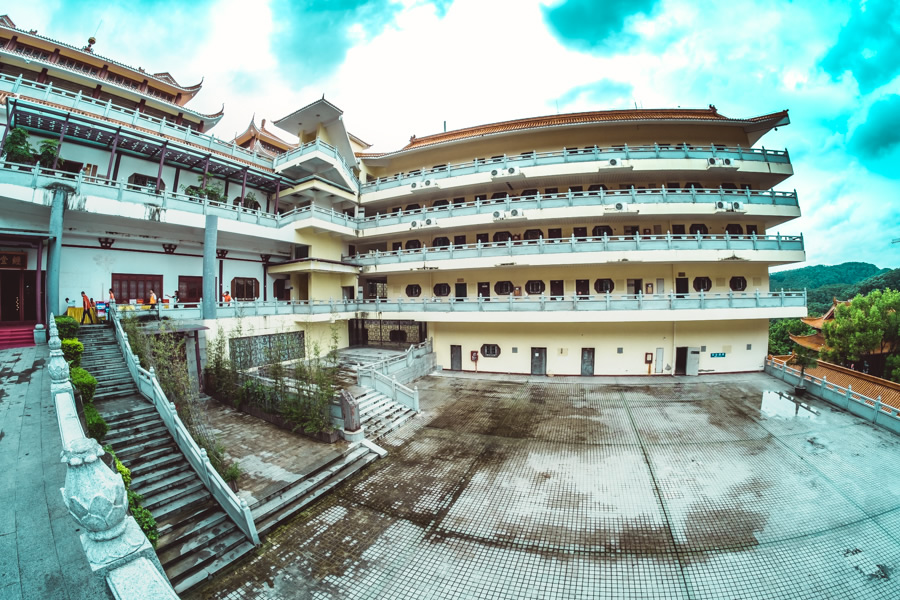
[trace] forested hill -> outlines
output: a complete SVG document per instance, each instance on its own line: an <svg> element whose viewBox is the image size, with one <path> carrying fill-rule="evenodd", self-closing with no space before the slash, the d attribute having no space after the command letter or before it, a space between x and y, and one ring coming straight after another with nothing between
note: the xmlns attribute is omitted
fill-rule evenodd
<svg viewBox="0 0 900 600"><path fill-rule="evenodd" d="M836 284L848 286L889 271L889 269L880 269L876 266L868 263L856 262L849 262L838 265L828 266L823 265L806 267L770 274L770 289L774 291L782 289L788 290L813 289Z"/></svg>
<svg viewBox="0 0 900 600"><path fill-rule="evenodd" d="M811 317L823 314L832 304L833 297L839 300L850 300L858 294L864 295L876 289L900 289L900 269L882 269L867 263L852 262L833 266L813 266L770 274L770 290L807 289L807 304Z"/></svg>

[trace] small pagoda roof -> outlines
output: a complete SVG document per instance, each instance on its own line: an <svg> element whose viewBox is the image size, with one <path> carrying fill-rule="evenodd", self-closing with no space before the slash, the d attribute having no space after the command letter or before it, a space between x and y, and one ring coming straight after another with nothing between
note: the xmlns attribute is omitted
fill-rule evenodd
<svg viewBox="0 0 900 600"><path fill-rule="evenodd" d="M789 123L788 110L745 119L729 118L719 113L714 105L706 109L634 109L582 112L526 118L481 125L420 137L412 136L409 143L398 151L378 154L374 153L359 156L385 157L431 146L495 135L551 128L587 125L639 124L686 124L711 123L743 128L753 144L769 130Z"/></svg>
<svg viewBox="0 0 900 600"><path fill-rule="evenodd" d="M283 151L288 151L298 145L285 140L266 129L266 119L262 119L261 126L257 127L254 116L248 126L242 133L237 135L232 141L238 145L242 145L247 142L255 139L262 140L272 145L277 147Z"/></svg>
<svg viewBox="0 0 900 600"><path fill-rule="evenodd" d="M840 305L850 305L851 301L839 301L835 298L833 298L833 304L825 314L819 317L805 317L801 318L802 322L817 330L821 331L826 321L833 320L836 308Z"/></svg>
<svg viewBox="0 0 900 600"><path fill-rule="evenodd" d="M823 335L819 332L804 336L792 334L789 336L792 341L801 346L817 352L819 352L824 349L828 349Z"/></svg>
<svg viewBox="0 0 900 600"><path fill-rule="evenodd" d="M28 31L17 28L14 23L8 15L1 15L0 20L0 27L14 32L22 42L29 38L53 44L72 52L75 57L90 63L105 62L128 71L136 77L155 81L169 87L172 92L176 94L180 92L182 96L181 106L192 98L202 88L203 80L196 84L186 86L178 83L170 73L166 72L153 74L145 71L141 68L136 68L95 53L91 43L82 48L45 36L37 34L36 30Z"/></svg>
<svg viewBox="0 0 900 600"><path fill-rule="evenodd" d="M302 133L309 134L317 131L320 125L326 128L330 140L350 166L356 166L357 162L350 141L350 137L343 123L343 111L328 101L324 97L273 122L276 126L300 137Z"/></svg>

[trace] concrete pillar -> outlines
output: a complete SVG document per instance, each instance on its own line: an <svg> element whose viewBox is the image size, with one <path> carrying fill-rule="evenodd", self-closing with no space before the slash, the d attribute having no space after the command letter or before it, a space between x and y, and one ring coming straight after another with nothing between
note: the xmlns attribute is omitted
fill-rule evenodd
<svg viewBox="0 0 900 600"><path fill-rule="evenodd" d="M214 215L206 215L203 261L203 290L202 307L204 319L217 319L216 309L218 296L215 284L216 272L216 263L217 233L218 217Z"/></svg>
<svg viewBox="0 0 900 600"><path fill-rule="evenodd" d="M59 284L63 227L63 215L68 192L71 189L61 185L53 188L53 199L51 207L49 230L50 235L47 270L46 310L47 314L60 310L59 299ZM71 291L70 296L76 293Z"/></svg>

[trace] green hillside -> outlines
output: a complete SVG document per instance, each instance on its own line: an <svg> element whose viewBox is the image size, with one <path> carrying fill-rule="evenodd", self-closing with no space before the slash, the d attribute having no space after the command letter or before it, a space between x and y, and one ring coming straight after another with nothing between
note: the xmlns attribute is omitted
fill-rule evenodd
<svg viewBox="0 0 900 600"><path fill-rule="evenodd" d="M809 290L835 284L850 285L889 271L889 269L880 269L876 266L868 263L856 262L849 262L838 265L829 266L823 265L811 266L770 274L770 290L791 289L805 289Z"/></svg>

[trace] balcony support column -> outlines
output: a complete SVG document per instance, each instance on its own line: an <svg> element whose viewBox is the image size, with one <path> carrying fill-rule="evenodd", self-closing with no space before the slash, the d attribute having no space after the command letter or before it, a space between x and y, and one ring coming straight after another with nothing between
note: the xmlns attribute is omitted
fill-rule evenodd
<svg viewBox="0 0 900 600"><path fill-rule="evenodd" d="M206 221L204 239L202 292L202 310L204 319L213 319L217 318L216 310L218 297L215 286L217 235L218 215L206 215Z"/></svg>
<svg viewBox="0 0 900 600"><path fill-rule="evenodd" d="M163 167L167 149L167 140L162 145L160 149L160 158L157 177L155 187L155 193L159 193L160 191L161 180Z"/></svg>
<svg viewBox="0 0 900 600"><path fill-rule="evenodd" d="M115 160L119 138L120 137L121 127L116 132L113 141L106 177L107 180L110 180L113 172L113 165Z"/></svg>
<svg viewBox="0 0 900 600"><path fill-rule="evenodd" d="M246 185L248 170L249 169L245 168L243 173L241 193L241 201L240 203L243 208L245 205Z"/></svg>
<svg viewBox="0 0 900 600"><path fill-rule="evenodd" d="M276 182L276 187L274 205L273 214L278 214L278 207L280 191L280 186L281 182L279 178Z"/></svg>
<svg viewBox="0 0 900 600"><path fill-rule="evenodd" d="M58 141L57 150L52 167L53 171L57 169L59 158L59 152L63 142L65 135L67 131L69 118L70 114L67 114L65 121L61 128L60 135Z"/></svg>

